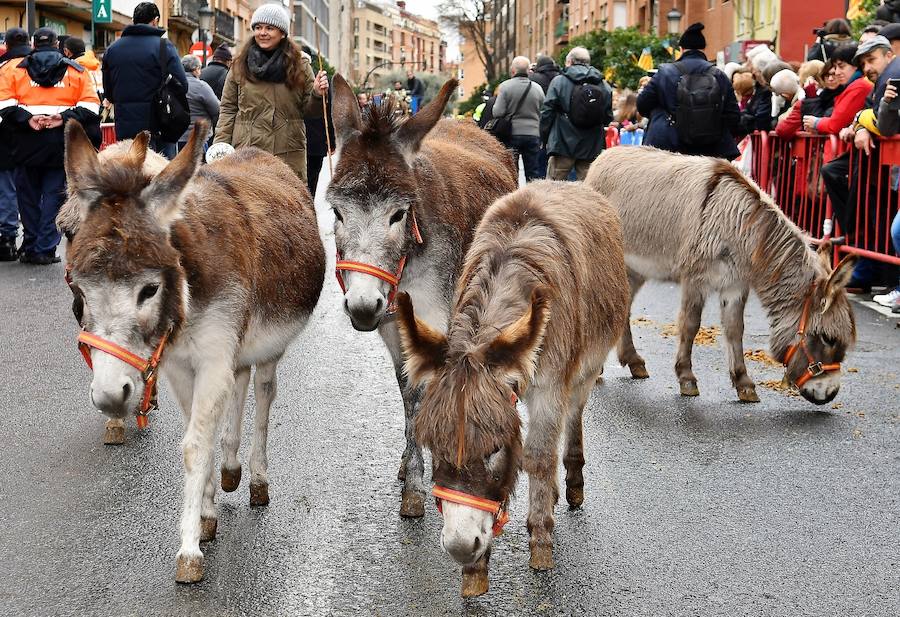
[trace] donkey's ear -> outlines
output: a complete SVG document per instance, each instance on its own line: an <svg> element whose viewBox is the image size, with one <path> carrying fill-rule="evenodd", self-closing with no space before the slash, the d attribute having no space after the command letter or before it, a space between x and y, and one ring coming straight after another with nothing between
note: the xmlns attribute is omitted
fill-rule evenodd
<svg viewBox="0 0 900 617"><path fill-rule="evenodd" d="M207 123L203 121L196 122L186 145L178 154L150 183L141 193L142 198L163 228L169 228L172 222L180 216L181 210L181 202L180 198L187 185L198 169L203 155L203 145L206 139L208 127Z"/></svg>
<svg viewBox="0 0 900 617"><path fill-rule="evenodd" d="M66 123L65 134L65 170L70 191L77 191L84 186L85 175L96 170L99 166L97 152L93 146L80 123L74 119Z"/></svg>
<svg viewBox="0 0 900 617"><path fill-rule="evenodd" d="M823 293L821 303L821 312L824 313L830 308L836 295L844 289L851 279L853 272L858 260L857 256L853 255L847 255L837 266L826 281L823 287Z"/></svg>
<svg viewBox="0 0 900 617"><path fill-rule="evenodd" d="M822 264L826 267L826 271L830 272L832 267L833 247L831 240L826 240L819 245L816 252Z"/></svg>
<svg viewBox="0 0 900 617"><path fill-rule="evenodd" d="M150 139L150 135L149 131L140 131L134 138L126 156L128 164L140 171L143 167L145 161Z"/></svg>
<svg viewBox="0 0 900 617"><path fill-rule="evenodd" d="M543 340L550 314L550 304L547 292L538 286L532 292L530 305L524 314L516 321L505 328L490 344L485 353L485 361L491 367L507 373L506 377L508 381L520 384L532 375L537 358L537 355Z"/></svg>
<svg viewBox="0 0 900 617"><path fill-rule="evenodd" d="M458 85L457 80L452 79L445 83L436 97L408 120L397 130L398 139L405 149L407 154L412 155L416 153L425 137L441 118L448 102Z"/></svg>
<svg viewBox="0 0 900 617"><path fill-rule="evenodd" d="M446 362L447 350L447 341L445 336L415 317L412 303L408 293L402 292L397 295L397 322L402 348L405 358L405 369L413 385L421 385L432 379L434 375Z"/></svg>
<svg viewBox="0 0 900 617"><path fill-rule="evenodd" d="M332 115L336 138L339 147L362 128L361 115L357 99L348 83L340 74L335 74L332 83Z"/></svg>

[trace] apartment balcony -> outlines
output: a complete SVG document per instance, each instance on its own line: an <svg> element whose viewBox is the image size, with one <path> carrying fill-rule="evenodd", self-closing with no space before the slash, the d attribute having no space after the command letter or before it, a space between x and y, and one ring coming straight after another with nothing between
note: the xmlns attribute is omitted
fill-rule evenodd
<svg viewBox="0 0 900 617"><path fill-rule="evenodd" d="M235 42L235 17L221 10L215 10L215 33L217 37L228 43L233 45Z"/></svg>
<svg viewBox="0 0 900 617"><path fill-rule="evenodd" d="M569 41L569 24L568 20L560 20L557 24L554 34L555 34L555 41L556 45L566 45Z"/></svg>
<svg viewBox="0 0 900 617"><path fill-rule="evenodd" d="M199 9L202 4L202 0L172 0L172 10L169 19L187 25L195 27L199 27Z"/></svg>

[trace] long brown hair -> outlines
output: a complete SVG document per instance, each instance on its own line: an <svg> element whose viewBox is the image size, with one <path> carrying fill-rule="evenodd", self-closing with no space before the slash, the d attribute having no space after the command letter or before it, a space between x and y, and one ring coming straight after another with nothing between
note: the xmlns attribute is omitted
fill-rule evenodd
<svg viewBox="0 0 900 617"><path fill-rule="evenodd" d="M630 92L625 95L620 104L617 115L617 122L621 123L626 120L630 120L638 115L637 108L637 94Z"/></svg>
<svg viewBox="0 0 900 617"><path fill-rule="evenodd" d="M279 45L283 52L286 72L286 79L284 83L292 90L303 90L308 86L303 63L309 61L304 58L298 45L292 41L287 34ZM247 59L251 46L256 45L255 39L252 35L241 49L234 61L231 69L234 73L236 81L242 82L245 80L256 81L251 73L247 69Z"/></svg>

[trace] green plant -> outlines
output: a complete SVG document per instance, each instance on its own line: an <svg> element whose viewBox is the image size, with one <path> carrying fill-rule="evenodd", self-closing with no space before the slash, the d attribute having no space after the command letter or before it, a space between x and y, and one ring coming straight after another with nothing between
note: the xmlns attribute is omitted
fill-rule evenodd
<svg viewBox="0 0 900 617"><path fill-rule="evenodd" d="M443 84L451 77L445 74L416 73L416 76L425 84L425 92L423 96L422 105L429 103L440 90ZM393 71L377 79L375 92L383 92L393 88L393 83L398 80L405 86L407 82L406 71ZM454 104L457 99L458 95L455 90L450 99L450 104Z"/></svg>
<svg viewBox="0 0 900 617"><path fill-rule="evenodd" d="M637 62L645 48L649 48L655 67L673 60L662 39L653 34L645 34L635 27L619 28L612 31L598 30L571 39L569 43L560 53L558 62L563 67L566 55L573 47L580 46L585 47L590 52L592 65L605 75L609 75L611 83L618 88L637 89L640 78L646 75L646 71L638 66Z"/></svg>
<svg viewBox="0 0 900 617"><path fill-rule="evenodd" d="M882 2L879 0L862 0L858 8L858 13L856 17L851 20L851 28L854 38L858 39L861 34L863 29L875 19L875 12Z"/></svg>
<svg viewBox="0 0 900 617"><path fill-rule="evenodd" d="M508 74L503 74L490 83L482 84L475 88L472 94L469 98L459 102L457 106L457 115L466 115L473 112L477 106L483 102L483 94L485 90L492 94L498 85L509 78Z"/></svg>

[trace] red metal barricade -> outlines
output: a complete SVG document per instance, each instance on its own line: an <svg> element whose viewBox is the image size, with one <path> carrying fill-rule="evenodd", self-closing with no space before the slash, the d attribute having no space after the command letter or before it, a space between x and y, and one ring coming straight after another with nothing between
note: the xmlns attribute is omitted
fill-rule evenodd
<svg viewBox="0 0 900 617"><path fill-rule="evenodd" d="M615 127L608 126L605 130L606 148L609 148L620 145L620 137L618 129Z"/></svg>
<svg viewBox="0 0 900 617"><path fill-rule="evenodd" d="M115 123L102 123L100 126L101 130L102 140L100 148L101 151L116 142L115 127Z"/></svg>
<svg viewBox="0 0 900 617"><path fill-rule="evenodd" d="M897 189L900 176L900 138L879 139L870 156L854 148L850 148L850 197L846 212L834 212L838 223L835 235L843 235L844 240L838 247L839 252L850 253L900 266L900 259L897 255L891 241L890 228L900 206L900 194Z"/></svg>

